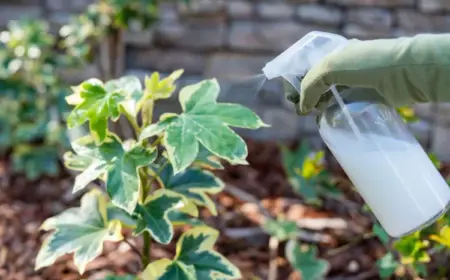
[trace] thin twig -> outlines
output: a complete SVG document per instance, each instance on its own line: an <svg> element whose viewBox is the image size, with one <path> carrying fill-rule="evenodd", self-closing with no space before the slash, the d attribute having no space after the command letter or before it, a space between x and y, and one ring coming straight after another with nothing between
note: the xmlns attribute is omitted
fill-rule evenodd
<svg viewBox="0 0 450 280"><path fill-rule="evenodd" d="M277 260L278 256L279 240L275 237L271 236L269 242L269 250L270 260L269 267L268 280L276 280L277 278L277 265L278 267Z"/></svg>
<svg viewBox="0 0 450 280"><path fill-rule="evenodd" d="M327 253L327 256L333 256L341 253L347 250L365 240L373 238L375 235L374 233L370 232L370 233L363 235L362 236L351 241L337 248L329 250Z"/></svg>
<svg viewBox="0 0 450 280"><path fill-rule="evenodd" d="M233 239L237 239L257 237L263 235L269 235L259 227L250 227L248 228L228 228L224 230L224 235L228 237ZM321 233L309 232L300 229L296 237L300 240L305 242L312 243L330 243L332 239L330 235Z"/></svg>

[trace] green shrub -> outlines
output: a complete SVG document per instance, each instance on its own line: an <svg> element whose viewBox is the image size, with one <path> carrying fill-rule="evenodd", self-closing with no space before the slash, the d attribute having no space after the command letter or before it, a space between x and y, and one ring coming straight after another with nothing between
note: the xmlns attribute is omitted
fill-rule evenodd
<svg viewBox="0 0 450 280"><path fill-rule="evenodd" d="M63 65L64 57L54 49L55 39L48 31L48 27L45 22L36 20L24 20L20 21L11 21L7 30L0 33L0 101L5 109L0 111L0 154L6 155L11 152L14 170L18 172L24 172L29 179L35 179L42 175L55 175L59 172L58 153L62 143L66 143L65 131L61 125L65 111L68 107L63 102L66 91L62 85L56 73L57 68Z"/></svg>
<svg viewBox="0 0 450 280"><path fill-rule="evenodd" d="M97 179L101 181L107 194L94 190L84 195L79 208L72 208L44 222L42 229L53 231L44 242L36 260L36 268L49 266L59 257L68 253L75 253L74 260L80 272L84 271L86 264L101 253L103 241L123 241L122 228L133 229L134 234L143 237L144 243L141 255L142 265L147 268L143 274L144 279L239 279L238 269L212 248L218 237L218 232L206 226L198 219L199 207L207 207L213 215L218 214L209 195L222 191L223 183L208 170L222 167L217 158L221 158L232 164L246 164L247 145L230 127L257 129L265 125L255 113L240 105L216 102L220 88L216 80L207 80L182 88L179 94L179 101L183 110L182 114L164 113L157 122L153 122L153 110L158 100L169 98L175 90L175 81L183 71L176 71L162 81L157 72L146 79L144 89L137 78L129 76L103 83L95 79L87 80L74 89L74 93L66 99L75 106L68 118L68 127L76 127L89 122L90 135L72 141L73 152L65 153L65 163L68 168L82 172L75 179L74 192L83 190L91 182ZM184 232L178 240L176 254L172 260L166 259L153 261L150 257L151 240L164 245L170 243L174 236L174 226L189 224L193 228ZM136 134L136 139L123 140L108 130L108 120L116 121L122 114L128 119Z"/></svg>

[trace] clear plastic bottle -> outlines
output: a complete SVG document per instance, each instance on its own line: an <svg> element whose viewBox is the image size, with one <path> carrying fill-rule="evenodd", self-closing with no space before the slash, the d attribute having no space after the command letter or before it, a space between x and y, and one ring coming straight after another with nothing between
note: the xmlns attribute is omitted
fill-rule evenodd
<svg viewBox="0 0 450 280"><path fill-rule="evenodd" d="M339 93L335 87L331 87L334 97L319 119L318 123L320 135L388 234L393 237L400 237L415 231L433 222L449 209L450 201L450 188L431 161L426 153L398 115L395 109L383 104L364 102L353 102L341 98L345 93ZM309 69L330 53L344 47L347 40L341 36L322 32L311 32L266 65L263 71L268 79L282 76L300 92L300 77L306 74Z"/></svg>

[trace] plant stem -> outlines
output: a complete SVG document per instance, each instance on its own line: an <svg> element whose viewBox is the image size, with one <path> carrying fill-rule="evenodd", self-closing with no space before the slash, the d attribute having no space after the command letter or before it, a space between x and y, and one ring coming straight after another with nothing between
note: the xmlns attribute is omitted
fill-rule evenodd
<svg viewBox="0 0 450 280"><path fill-rule="evenodd" d="M149 232L148 231L144 231L143 234L144 245L142 257L142 264L144 268L150 263L151 255L151 237Z"/></svg>
<svg viewBox="0 0 450 280"><path fill-rule="evenodd" d="M124 114L127 119L132 126L134 130L136 136L138 139L141 131L141 129L137 123L136 119L131 116L131 115L126 112L124 112Z"/></svg>
<svg viewBox="0 0 450 280"><path fill-rule="evenodd" d="M142 257L141 261L144 268L151 262L151 251L152 239L150 233L147 231L143 231L143 238L144 244ZM153 114L154 106L154 100L150 99L144 101L142 108L142 128L146 127L152 123ZM150 168L146 167L142 169L143 174L144 173L142 181L142 203L144 203L147 195L151 190L151 185L156 177L154 177L150 180L148 180L148 173L149 169ZM141 130L136 130L137 137L139 137ZM134 119L134 122L138 128L138 125Z"/></svg>
<svg viewBox="0 0 450 280"><path fill-rule="evenodd" d="M145 99L142 109L142 117L143 123L142 127L146 127L152 123L153 114L154 106L154 100L152 99L147 99L146 101Z"/></svg>
<svg viewBox="0 0 450 280"><path fill-rule="evenodd" d="M144 230L143 234L144 246L143 250L142 259L141 260L144 268L150 263L151 257L151 248L152 240L149 232ZM152 180L147 180L147 177L144 177L143 183L142 202L143 204L145 200L147 193L150 192L151 185L154 181L155 179L168 163L168 161L165 161L158 170L156 174L150 179ZM145 174L149 174L146 172L147 168L144 169Z"/></svg>

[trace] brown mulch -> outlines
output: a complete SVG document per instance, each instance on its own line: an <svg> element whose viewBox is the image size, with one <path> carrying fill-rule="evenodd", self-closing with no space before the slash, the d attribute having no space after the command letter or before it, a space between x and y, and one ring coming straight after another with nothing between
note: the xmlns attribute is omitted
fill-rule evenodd
<svg viewBox="0 0 450 280"><path fill-rule="evenodd" d="M376 259L384 255L385 251L375 238L361 239L362 233L369 231L371 226L370 218L364 216L347 205L326 199L321 208L308 206L291 190L284 174L279 155L278 144L249 141L249 166L229 166L224 170L216 173L234 190L243 190L245 194L250 194L257 202L248 201L235 192L225 191L214 197L218 205L219 215L213 218L206 210L202 214L206 222L221 231L221 236L217 245L217 250L226 256L241 269L244 279L267 279L270 259L268 245L269 237L258 228L264 219L264 215L258 207L259 203L266 208L269 215L276 216L282 214L288 219L295 221L305 221L303 238L319 245L319 254L329 260L331 267L329 275L333 279L378 279L374 265ZM139 259L126 243L117 244L105 243L103 254L89 265L83 277L79 276L72 262L72 256L61 257L55 265L34 272L34 260L44 236L39 230L39 226L46 218L59 213L67 208L79 205L79 196L72 195L72 176L64 174L58 179L44 178L35 182L27 182L22 176L11 176L4 161L0 163L0 280L49 280L102 279L109 274L135 273L141 270ZM301 279L291 269L284 256L282 242L278 250L278 279ZM152 258L172 257L175 250L174 243L167 247L154 245L152 249ZM129 239L140 247L140 239ZM356 196L352 201L362 202ZM350 242L351 246L340 248ZM347 191L344 183L341 190ZM335 222L334 228L328 228ZM322 225L318 221L326 221Z"/></svg>

